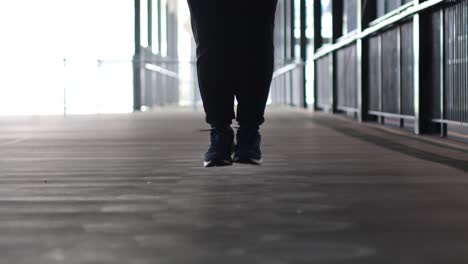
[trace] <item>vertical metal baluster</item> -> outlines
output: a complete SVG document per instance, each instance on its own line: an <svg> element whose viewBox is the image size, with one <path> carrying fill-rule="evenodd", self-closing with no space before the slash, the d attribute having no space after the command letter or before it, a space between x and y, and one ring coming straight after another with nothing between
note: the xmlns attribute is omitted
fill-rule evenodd
<svg viewBox="0 0 468 264"><path fill-rule="evenodd" d="M454 100L455 120L458 121L460 120L459 115L459 105L458 101L460 96L459 95L459 90L457 82L457 66L456 62L457 58L457 49L456 51L457 46L456 41L457 32L456 5L453 6L452 19L453 30L452 33L452 55L453 77Z"/></svg>
<svg viewBox="0 0 468 264"><path fill-rule="evenodd" d="M457 28L456 23L456 8L455 4L452 8L451 17L452 15L452 21L451 25L452 29L451 39L452 41L451 50L452 54L451 58L452 72L452 76L453 96L454 121L459 121L458 101L457 103L458 96L458 92L459 92L457 88L456 77L457 76L456 71L456 32Z"/></svg>
<svg viewBox="0 0 468 264"><path fill-rule="evenodd" d="M459 26L458 15L459 5L457 4L455 5L454 16L454 27L455 25L454 34L454 60L455 86L457 93L456 101L457 107L457 121L461 122L461 108L460 104L461 92L461 88L459 82L459 70L458 61L459 55L458 46Z"/></svg>
<svg viewBox="0 0 468 264"><path fill-rule="evenodd" d="M449 15L450 14L449 9L445 8L444 8L444 26L443 30L444 38L444 66L445 64L444 73L444 79L445 87L444 85L445 95L445 101L444 105L445 117L448 120L450 120L450 84L449 80L450 74L450 67L449 63L450 57L449 49L450 45L449 41L450 31L449 22L450 24Z"/></svg>
<svg viewBox="0 0 468 264"><path fill-rule="evenodd" d="M463 19L462 12L463 5L463 0L458 4L457 5L457 23L458 27L457 42L457 50L458 56L457 61L458 75L457 80L458 78L458 83L461 95L460 102L460 115L461 113L460 121L464 123L465 117L465 107L464 103L465 89L463 86L462 79L463 74L462 69L462 61L463 55L462 51L463 49L461 43L462 45L463 28L462 17Z"/></svg>
<svg viewBox="0 0 468 264"><path fill-rule="evenodd" d="M461 109L462 117L461 122L465 122L466 117L465 112L465 106L464 101L466 90L464 86L463 85L463 32L464 28L463 24L463 2L465 1L461 0L463 1L459 4L459 17L458 15L459 27L458 45L459 53L459 62L458 66L459 70L459 80L460 88L462 92L461 105Z"/></svg>
<svg viewBox="0 0 468 264"><path fill-rule="evenodd" d="M461 4L457 4L456 7L456 34L455 39L456 49L456 79L458 94L457 102L458 104L458 121L461 122L463 121L463 106L462 99L464 94L463 93L463 87L462 87L460 82L461 78L460 65L460 59L461 55L460 50L460 33L461 25L460 8Z"/></svg>
<svg viewBox="0 0 468 264"><path fill-rule="evenodd" d="M364 87L369 87L363 84L364 64L363 57L363 43L364 39L358 39L356 43L356 66L354 74L356 81L355 93L356 97L354 102L354 106L357 110L358 116L358 121L361 122L365 121L367 119L367 115L365 112L369 110L363 107L368 105L364 100L364 93L368 94L368 90L364 91ZM361 33L363 29L363 17L368 15L363 14L363 4L362 0L358 0L356 3L357 18L356 16L357 34ZM364 52L368 52L368 48L367 50Z"/></svg>
<svg viewBox="0 0 468 264"><path fill-rule="evenodd" d="M398 114L402 115L403 113L403 108L402 106L403 102L402 93L403 95L402 88L402 73L403 69L402 60L402 30L403 26L399 25L397 27L397 63L398 67L397 76L398 93L397 98L398 110ZM402 118L399 119L399 124L400 128L404 128L404 122Z"/></svg>
<svg viewBox="0 0 468 264"><path fill-rule="evenodd" d="M461 24L460 21L460 5L456 3L456 17L455 15L456 21L456 33L455 38L456 50L455 48L456 54L456 81L458 93L457 104L458 102L458 121L461 122L463 121L463 107L462 102L463 94L463 90L460 83L460 65L459 61L460 57L460 45L459 41Z"/></svg>
<svg viewBox="0 0 468 264"><path fill-rule="evenodd" d="M445 97L446 99L445 92L446 94L445 83L445 62L446 58L445 53L445 36L444 32L445 28L445 22L444 11L443 7L440 11L440 26L439 30L440 38L440 90L440 108L441 114L440 116L442 121L441 126L441 136L446 138L447 134L447 124L444 123L446 114Z"/></svg>
<svg viewBox="0 0 468 264"><path fill-rule="evenodd" d="M456 70L455 59L456 59L455 46L455 38L456 30L455 21L456 23L455 16L455 6L453 6L451 12L451 25L450 23L452 35L450 36L452 41L451 46L451 58L452 78L451 78L453 93L453 98L454 120L458 120L458 112L456 106L457 93L456 78L456 73L455 75Z"/></svg>
<svg viewBox="0 0 468 264"><path fill-rule="evenodd" d="M378 57L380 66L379 83L379 110L380 112L384 112L383 107L383 72L382 47L382 34L379 34L379 38L378 36L379 42L379 53L378 51L379 56ZM383 124L385 123L385 119L382 115L378 118L380 119L380 123Z"/></svg>
<svg viewBox="0 0 468 264"><path fill-rule="evenodd" d="M141 111L141 54L140 56L141 50L141 42L140 7L140 0L134 0L134 8L135 12L134 19L134 47L133 68L133 107L134 111Z"/></svg>
<svg viewBox="0 0 468 264"><path fill-rule="evenodd" d="M463 18L464 20L463 12L464 6L464 2L463 0L458 4L459 6L459 15L458 13L459 29L458 44L459 56L458 60L459 76L458 78L461 91L462 91L461 106L462 117L461 122L465 122L466 120L466 107L465 103L466 89L463 82L464 75L463 70L464 46L463 48L464 27Z"/></svg>
<svg viewBox="0 0 468 264"><path fill-rule="evenodd" d="M463 26L464 24L464 37L464 44L461 46L465 47L464 52L464 64L463 62L464 71L463 69L464 81L463 86L465 90L465 122L468 122L468 24L463 22L463 21L467 21L468 19L468 1L466 0L465 0L463 10L463 15L462 20Z"/></svg>
<svg viewBox="0 0 468 264"><path fill-rule="evenodd" d="M461 99L463 96L463 90L460 84L460 66L459 62L460 54L459 46L460 26L460 13L459 4L457 4L456 7L455 19L456 19L455 23L456 27L455 44L455 50L456 54L455 58L456 72L456 82L458 93L457 104L458 102L458 120L460 123L463 119L462 112L462 104Z"/></svg>
<svg viewBox="0 0 468 264"><path fill-rule="evenodd" d="M421 34L420 30L421 26L421 19L420 14L415 14L413 18L413 59L414 59L413 63L414 75L413 73L414 101L414 108L415 112L414 114L415 118L414 131L415 134L419 134L424 130L421 126L422 122L423 114L421 111L421 98L423 98L421 95L421 86L420 73L421 69L420 65L421 57ZM414 5L419 5L420 0L414 0Z"/></svg>
<svg viewBox="0 0 468 264"><path fill-rule="evenodd" d="M452 62L452 45L451 38L453 33L452 32L452 9L450 6L447 10L447 21L446 25L447 29L447 55L447 73L448 81L447 79L448 87L448 109L449 117L448 115L449 120L454 120L453 111L453 90L452 79L453 75Z"/></svg>
<svg viewBox="0 0 468 264"><path fill-rule="evenodd" d="M464 57L465 55L464 50L465 50L464 46L464 42L465 24L463 21L465 21L464 11L465 1L460 2L460 19L459 17L460 23L460 41L459 45L460 49L460 82L461 88L463 91L462 106L463 118L462 122L466 122L467 118L466 108L466 102L465 97L466 99L467 90L464 81Z"/></svg>
<svg viewBox="0 0 468 264"><path fill-rule="evenodd" d="M450 76L450 80L449 78L450 84L451 108L450 113L451 111L451 120L456 120L456 112L454 103L455 99L454 100L455 95L454 76L454 66L453 62L454 54L454 46L453 41L454 29L453 8L454 7L450 7L449 17L449 21L448 25L450 34L448 37L449 37L449 54Z"/></svg>
<svg viewBox="0 0 468 264"><path fill-rule="evenodd" d="M458 22L457 17L458 9L458 5L454 5L453 20L454 18L453 23L454 28L453 35L453 55L454 77L454 83L455 95L454 100L455 98L454 104L455 102L456 115L456 119L458 122L461 120L460 115L460 105L459 101L461 96L460 95L460 88L458 82L458 65L457 67L458 52L457 48L458 48L457 42L458 30Z"/></svg>
<svg viewBox="0 0 468 264"><path fill-rule="evenodd" d="M462 34L463 38L462 43L462 64L463 68L462 69L462 78L463 76L462 88L465 92L464 105L464 118L463 122L468 122L468 84L467 80L468 76L468 53L467 55L468 49L468 27L467 23L462 22L468 20L468 1L466 0L463 3L463 11L461 19L463 27Z"/></svg>

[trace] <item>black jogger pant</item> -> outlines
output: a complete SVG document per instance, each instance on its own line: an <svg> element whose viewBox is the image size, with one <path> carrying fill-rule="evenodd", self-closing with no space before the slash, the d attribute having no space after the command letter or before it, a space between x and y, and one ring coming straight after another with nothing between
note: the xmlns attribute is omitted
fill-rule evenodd
<svg viewBox="0 0 468 264"><path fill-rule="evenodd" d="M264 121L264 114L273 73L274 51L273 42L275 13L278 0L188 0L191 14L193 32L197 46L197 60L198 80L206 116L206 121L213 126L221 127L231 124L235 117L241 126L260 126ZM238 100L237 119L234 112L234 98Z"/></svg>

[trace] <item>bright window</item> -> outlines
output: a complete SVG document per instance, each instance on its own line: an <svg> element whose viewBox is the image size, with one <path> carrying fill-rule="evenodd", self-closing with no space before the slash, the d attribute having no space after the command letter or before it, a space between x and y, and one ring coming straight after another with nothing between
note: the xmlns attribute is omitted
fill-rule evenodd
<svg viewBox="0 0 468 264"><path fill-rule="evenodd" d="M37 115L41 114L86 113L129 112L132 108L132 67L131 60L134 50L134 0L40 0L23 0L21 1L1 1L0 6L0 31L4 37L0 49L0 70L2 74L0 81L0 115Z"/></svg>

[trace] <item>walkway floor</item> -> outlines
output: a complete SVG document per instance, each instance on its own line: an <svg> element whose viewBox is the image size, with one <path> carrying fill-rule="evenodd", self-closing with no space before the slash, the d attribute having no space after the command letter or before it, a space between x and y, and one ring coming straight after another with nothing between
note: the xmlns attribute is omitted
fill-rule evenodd
<svg viewBox="0 0 468 264"><path fill-rule="evenodd" d="M468 263L468 150L462 146L448 147L442 144L355 123L343 118L284 110L270 110L263 130L265 165L260 167L237 165L231 167L207 169L201 168L201 157L207 146L208 132L199 131L205 127L200 113L181 112L61 118L0 118L0 263L12 264L33 263L102 263L169 264L188 263L245 264L322 263L389 264Z"/></svg>

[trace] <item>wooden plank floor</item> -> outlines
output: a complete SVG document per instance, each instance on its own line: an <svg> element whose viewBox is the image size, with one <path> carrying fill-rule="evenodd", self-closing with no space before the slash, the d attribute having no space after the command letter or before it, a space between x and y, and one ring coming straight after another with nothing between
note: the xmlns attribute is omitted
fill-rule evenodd
<svg viewBox="0 0 468 264"><path fill-rule="evenodd" d="M282 109L268 111L268 120L263 128L265 165L260 167L237 165L231 167L206 169L201 167L201 158L207 146L209 132L199 131L205 127L202 114L181 111L107 116L23 118L0 118L0 263L12 264L97 263L173 264L178 263L254 263L259 264L316 263L396 264L409 263L468 263L468 152L464 146L449 147L403 134L397 134L325 115L315 115Z"/></svg>

